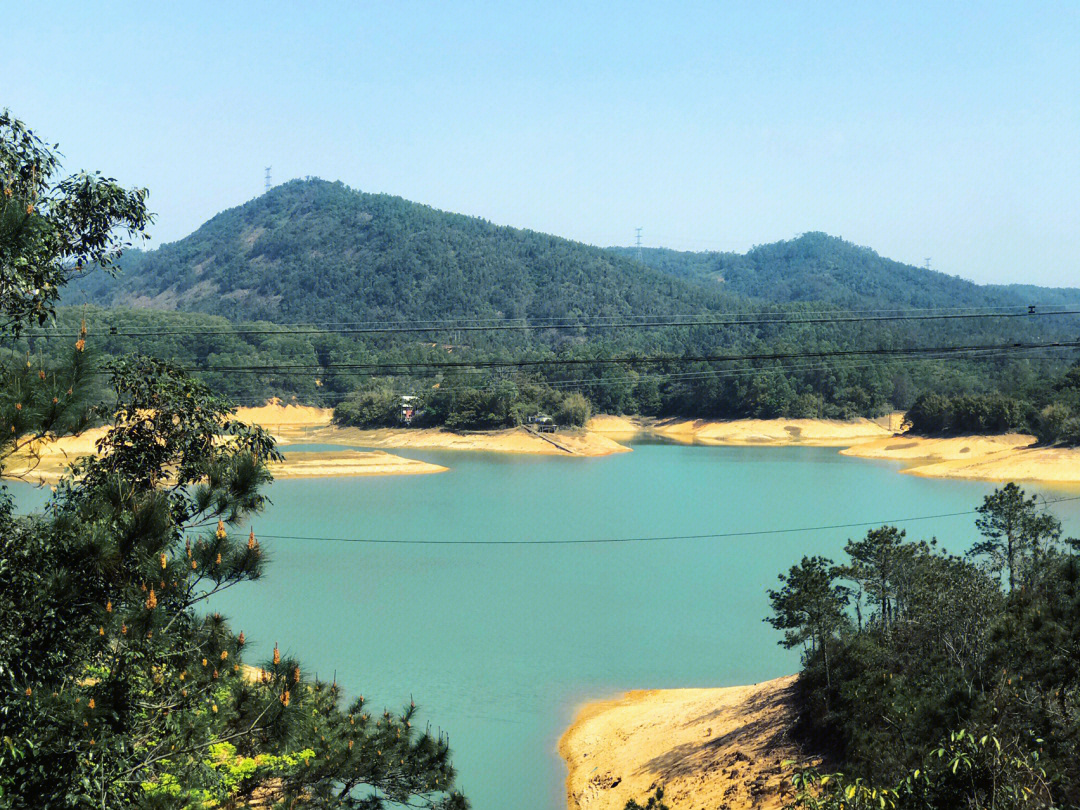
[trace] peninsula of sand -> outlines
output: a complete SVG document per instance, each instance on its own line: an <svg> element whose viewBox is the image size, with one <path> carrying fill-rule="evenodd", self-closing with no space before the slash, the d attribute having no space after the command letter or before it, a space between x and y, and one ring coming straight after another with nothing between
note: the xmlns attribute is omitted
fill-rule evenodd
<svg viewBox="0 0 1080 810"><path fill-rule="evenodd" d="M476 451L568 457L597 457L630 451L625 442L645 435L685 444L708 445L837 447L843 455L902 462L902 472L923 476L998 481L1026 481L1080 485L1080 448L1033 447L1035 438L1021 434L937 439L907 436L901 432L902 413L871 420L780 419L716 421L676 419L649 419L604 415L593 417L584 428L543 435L526 427L487 431L456 432L437 428L400 428L360 429L332 424L332 409L274 403L236 411L238 419L268 428L286 452L285 461L274 465L274 475L281 478L435 473L447 470L445 466L406 457L387 451L412 449ZM6 473L47 484L58 480L76 458L93 453L104 428L95 428L78 435L29 446L11 459Z"/></svg>
<svg viewBox="0 0 1080 810"><path fill-rule="evenodd" d="M903 413L895 413L875 420L859 419L848 421L816 419L787 419L718 421L695 420L643 420L609 416L595 417L588 425L589 430L624 439L644 432L682 443L703 445L796 446L838 447L841 454L860 458L901 462L902 473L926 477L979 480L998 482L1016 481L1063 485L1080 484L1080 448L1036 446L1036 437L1024 434L1013 434L935 438L909 435L903 432Z"/></svg>
<svg viewBox="0 0 1080 810"><path fill-rule="evenodd" d="M631 798L643 807L657 786L664 787L664 802L674 808L755 808L775 810L784 806L792 763L810 764L789 735L794 719L795 675L755 685L712 689L679 689L629 692L620 698L586 704L559 742L559 751L568 766L567 798L568 810L622 810Z"/></svg>

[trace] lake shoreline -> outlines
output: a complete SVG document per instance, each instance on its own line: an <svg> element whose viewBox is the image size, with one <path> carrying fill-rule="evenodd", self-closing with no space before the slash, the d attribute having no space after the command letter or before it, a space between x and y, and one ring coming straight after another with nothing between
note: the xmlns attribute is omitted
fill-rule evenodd
<svg viewBox="0 0 1080 810"><path fill-rule="evenodd" d="M1014 481L1060 485L1080 484L1080 448L1036 447L1034 437L1021 434L935 438L909 436L900 432L902 413L871 420L783 419L726 421L648 418L601 415L592 418L584 428L541 434L523 426L498 430L457 432L436 428L390 428L364 429L334 425L331 409L304 406L272 404L237 410L239 420L263 426L275 436L287 458L271 468L281 478L426 474L446 471L446 467L396 455L387 450L457 450L574 458L597 458L633 450L627 443L647 436L684 445L780 447L836 447L843 456L901 462L901 473L923 477L1001 482ZM39 446L37 459L24 452L13 457L8 473L41 483L56 483L75 459L94 452L94 443L105 431L98 428ZM335 449L290 450L290 445L327 444Z"/></svg>
<svg viewBox="0 0 1080 810"><path fill-rule="evenodd" d="M674 807L750 807L777 810L783 806L791 767L784 762L810 762L791 738L790 732L796 716L795 695L797 676L788 676L753 685L718 688L633 691L614 699L591 702L580 707L571 726L563 734L557 747L567 766L566 794L568 810L621 810L630 798L643 805L656 785L664 786L665 802Z"/></svg>

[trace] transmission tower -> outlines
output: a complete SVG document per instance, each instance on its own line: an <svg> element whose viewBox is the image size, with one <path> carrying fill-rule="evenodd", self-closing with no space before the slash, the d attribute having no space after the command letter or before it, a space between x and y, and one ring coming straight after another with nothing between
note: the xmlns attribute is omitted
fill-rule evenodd
<svg viewBox="0 0 1080 810"><path fill-rule="evenodd" d="M272 166L267 166L265 169L265 191L268 192L271 190L272 185L272 181L271 174Z"/></svg>
<svg viewBox="0 0 1080 810"><path fill-rule="evenodd" d="M642 228L637 226L636 231L636 237L637 259L640 263L642 260Z"/></svg>

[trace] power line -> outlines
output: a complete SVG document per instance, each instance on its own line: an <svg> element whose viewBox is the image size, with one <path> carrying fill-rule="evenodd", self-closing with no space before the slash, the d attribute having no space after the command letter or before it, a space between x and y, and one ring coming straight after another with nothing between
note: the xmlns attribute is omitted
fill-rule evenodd
<svg viewBox="0 0 1080 810"><path fill-rule="evenodd" d="M394 321L377 320L276 322L275 327L314 326L328 327L333 326L350 327L373 326L377 327L396 326L441 326L451 330L474 324L506 324L513 323L528 324L536 328L551 324L579 324L582 320L575 316L549 316L534 319L495 317L401 319ZM823 316L877 314L905 314L962 312L974 314L986 314L1019 309L1042 311L1048 308L1067 306L1063 304L1050 304L1037 302L1025 304L940 307L905 307L854 309L784 310L776 308L736 313L743 317L784 316L800 313L805 316ZM702 317L698 313L659 316L653 315L640 315L610 316L594 319L590 322L599 323L615 320L634 322L655 320L660 317L671 318L689 318ZM176 330L179 335L190 330Z"/></svg>
<svg viewBox="0 0 1080 810"><path fill-rule="evenodd" d="M868 356L915 356L931 354L952 355L980 352L995 352L1006 353L1039 349L1080 348L1080 341L1054 341L1050 342L911 348L891 348L826 350L802 352L783 352L756 354L723 354L637 357L631 356L591 358L555 358L523 360L408 361L361 363L292 364L278 364L263 366L180 366L181 371L220 373L303 373L341 371L397 373L419 369L454 369L469 368L484 369L595 365L633 365L670 363L778 361L793 359Z"/></svg>
<svg viewBox="0 0 1080 810"><path fill-rule="evenodd" d="M258 536L268 539L396 545L450 545L461 546L570 545L624 544L633 543L712 539L729 539L780 535L878 526L971 515L976 514L978 510L967 510L957 512L926 515L885 520L863 521L805 527L718 532L697 534L644 536L609 538L574 538L550 540L528 539L506 540L431 540L411 538L397 540L381 538L354 538L264 534ZM1076 501L1080 500L1080 495L1042 501L1044 505Z"/></svg>
<svg viewBox="0 0 1080 810"><path fill-rule="evenodd" d="M946 312L942 313L874 315L842 314L828 314L791 317L789 313L777 313L778 317L752 319L744 317L689 320L672 319L639 321L633 320L547 323L534 321L470 324L455 325L444 322L434 325L414 325L410 322L369 326L334 328L318 328L299 325L295 330L279 326L272 328L199 330L195 329L167 330L121 330L114 326L101 333L90 332L90 336L119 337L201 336L225 335L242 336L276 334L280 335L337 334L343 335L413 333L440 331L478 332L580 329L630 329L719 326L773 326L943 320L965 320L981 318L1026 318L1079 315L1080 309L1050 310L1029 306L1018 312ZM80 337L76 332L49 332L36 334L28 333L26 337L46 339Z"/></svg>

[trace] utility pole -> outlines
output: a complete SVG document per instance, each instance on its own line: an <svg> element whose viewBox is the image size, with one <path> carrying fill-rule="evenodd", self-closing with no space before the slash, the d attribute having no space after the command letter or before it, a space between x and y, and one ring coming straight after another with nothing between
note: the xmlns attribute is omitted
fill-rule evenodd
<svg viewBox="0 0 1080 810"><path fill-rule="evenodd" d="M636 236L637 258L638 262L642 262L642 228L637 226L636 231Z"/></svg>
<svg viewBox="0 0 1080 810"><path fill-rule="evenodd" d="M272 166L267 166L265 169L265 191L268 192L271 190L272 184L271 174Z"/></svg>

